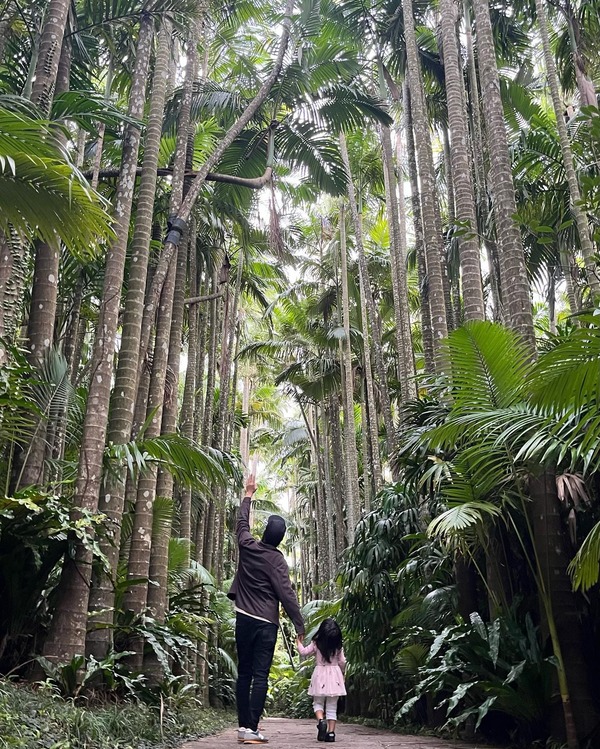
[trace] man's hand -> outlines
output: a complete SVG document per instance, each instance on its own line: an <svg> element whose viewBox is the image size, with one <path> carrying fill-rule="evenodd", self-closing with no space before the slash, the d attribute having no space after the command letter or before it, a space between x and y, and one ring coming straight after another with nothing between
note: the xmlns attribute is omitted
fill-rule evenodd
<svg viewBox="0 0 600 749"><path fill-rule="evenodd" d="M252 497L256 490L256 480L254 474L250 474L246 481L245 492L245 496Z"/></svg>
<svg viewBox="0 0 600 749"><path fill-rule="evenodd" d="M301 635L297 635L297 641L301 644L303 644L304 638L304 634L299 634Z"/></svg>

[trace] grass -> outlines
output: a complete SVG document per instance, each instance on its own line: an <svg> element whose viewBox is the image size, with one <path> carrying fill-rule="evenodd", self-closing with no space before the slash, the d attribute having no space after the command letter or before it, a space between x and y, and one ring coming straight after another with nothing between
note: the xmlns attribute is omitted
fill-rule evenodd
<svg viewBox="0 0 600 749"><path fill-rule="evenodd" d="M193 696L177 697L166 702L160 710L141 703L127 702L97 705L76 703L63 698L47 688L35 689L0 680L0 748L5 749L153 749L172 747L186 739L210 735L233 723L233 715L226 712L203 708Z"/></svg>

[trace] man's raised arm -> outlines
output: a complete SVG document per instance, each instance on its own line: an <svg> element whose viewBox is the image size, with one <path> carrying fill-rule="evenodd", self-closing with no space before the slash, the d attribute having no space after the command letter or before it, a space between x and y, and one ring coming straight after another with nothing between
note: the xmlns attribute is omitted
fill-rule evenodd
<svg viewBox="0 0 600 749"><path fill-rule="evenodd" d="M240 505L238 516L236 531L238 543L239 546L245 546L256 542L250 531L249 519L251 499L256 490L256 481L254 475L251 474L247 479L245 488L244 497Z"/></svg>

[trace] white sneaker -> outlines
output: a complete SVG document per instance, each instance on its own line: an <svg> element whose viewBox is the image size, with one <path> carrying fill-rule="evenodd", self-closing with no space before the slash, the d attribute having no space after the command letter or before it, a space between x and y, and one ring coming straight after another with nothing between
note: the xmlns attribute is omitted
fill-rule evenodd
<svg viewBox="0 0 600 749"><path fill-rule="evenodd" d="M245 735L244 743L245 745L256 744L264 744L268 743L268 739L261 733L258 730L254 731L248 729Z"/></svg>
<svg viewBox="0 0 600 749"><path fill-rule="evenodd" d="M239 727L237 733L237 739L238 743L243 743L246 737L246 735L250 729L248 729L244 727Z"/></svg>

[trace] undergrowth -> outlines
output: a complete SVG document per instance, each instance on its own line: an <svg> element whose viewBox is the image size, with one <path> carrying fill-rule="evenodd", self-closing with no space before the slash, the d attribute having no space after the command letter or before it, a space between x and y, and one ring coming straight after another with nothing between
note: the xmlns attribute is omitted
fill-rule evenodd
<svg viewBox="0 0 600 749"><path fill-rule="evenodd" d="M168 700L155 708L136 702L122 702L114 704L88 704L66 700L46 686L40 689L18 686L4 680L0 685L0 748L6 749L155 749L174 746L184 739L209 735L217 732L233 722L233 714L205 708L192 696L187 695Z"/></svg>

